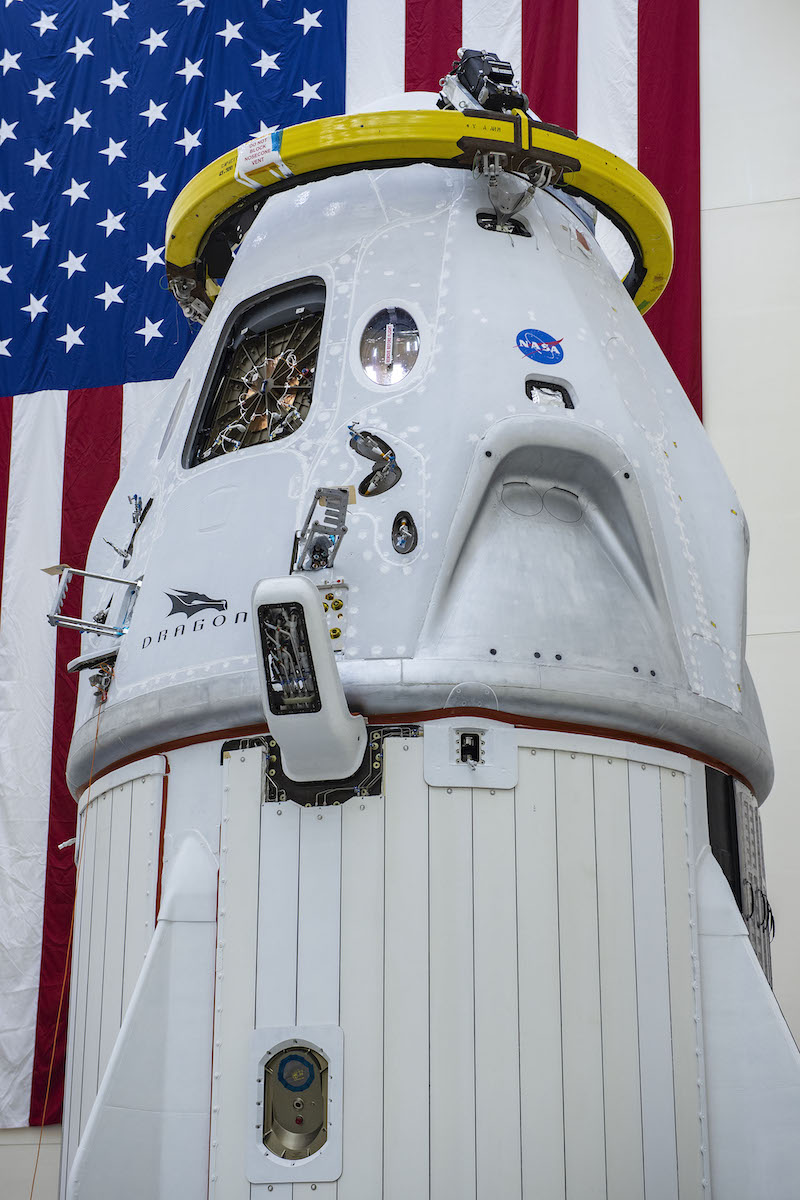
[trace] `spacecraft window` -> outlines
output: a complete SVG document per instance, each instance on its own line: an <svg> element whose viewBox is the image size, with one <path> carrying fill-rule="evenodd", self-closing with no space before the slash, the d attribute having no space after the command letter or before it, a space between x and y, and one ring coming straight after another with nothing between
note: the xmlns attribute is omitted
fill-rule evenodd
<svg viewBox="0 0 800 1200"><path fill-rule="evenodd" d="M188 462L193 466L246 447L277 441L294 433L305 422L311 406L324 312L325 290L322 280L313 280L288 288L284 287L240 312L224 336L211 383L202 402L202 412Z"/></svg>
<svg viewBox="0 0 800 1200"><path fill-rule="evenodd" d="M370 319L363 332L360 345L361 362L366 374L373 382L383 385L398 383L405 378L416 362L420 347L420 337L419 330L412 316L405 309L392 307L383 309Z"/></svg>

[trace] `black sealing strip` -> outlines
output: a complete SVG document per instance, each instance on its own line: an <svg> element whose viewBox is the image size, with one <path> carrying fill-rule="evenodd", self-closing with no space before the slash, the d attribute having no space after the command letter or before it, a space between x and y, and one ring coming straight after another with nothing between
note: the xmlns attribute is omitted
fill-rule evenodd
<svg viewBox="0 0 800 1200"><path fill-rule="evenodd" d="M371 162L350 163L289 177L242 199L220 216L208 229L201 240L194 273L192 267L172 268L175 274L193 273L197 277L197 266L205 270L205 249L212 234L225 228L229 221L234 221L251 206L261 206L273 195L324 178L352 173L360 170L411 166L423 162L442 167L471 169L471 164L457 158L431 159L384 159ZM634 262L623 283L629 294L633 297L641 285L646 275L641 245L632 229L615 211L592 196L572 186L562 184L557 186L568 194L586 199L614 224L623 235L633 254ZM518 146L502 143L495 147L502 152L508 148L520 152ZM565 170L579 170L579 162L564 157L565 162L576 162L575 166L564 166Z"/></svg>
<svg viewBox="0 0 800 1200"><path fill-rule="evenodd" d="M555 124L539 121L530 120L530 127L558 134L573 140L579 139L577 133L564 127L559 126Z"/></svg>
<svg viewBox="0 0 800 1200"><path fill-rule="evenodd" d="M622 234L633 254L633 263L628 273L622 282L627 292L633 297L639 289L647 274L641 245L630 225L615 211L589 194L569 185L558 185L559 189L570 195L583 198L609 219Z"/></svg>
<svg viewBox="0 0 800 1200"><path fill-rule="evenodd" d="M483 109L465 109L461 112L465 117L517 122L522 119L517 112L496 112ZM578 136L576 132L556 124L531 119L529 115L528 119L529 125L533 128L561 135L572 140L577 140Z"/></svg>
<svg viewBox="0 0 800 1200"><path fill-rule="evenodd" d="M486 119L510 122L516 124L519 119L518 114L513 112L501 111L496 112L479 108L473 109L468 108L461 110L455 110L461 112L463 116L471 118L486 120Z"/></svg>

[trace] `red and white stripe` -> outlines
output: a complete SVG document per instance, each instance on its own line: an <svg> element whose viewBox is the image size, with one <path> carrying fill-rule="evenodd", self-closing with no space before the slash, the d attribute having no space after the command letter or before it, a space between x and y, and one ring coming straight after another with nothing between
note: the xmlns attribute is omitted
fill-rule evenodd
<svg viewBox="0 0 800 1200"><path fill-rule="evenodd" d="M371 101L408 90L439 91L439 81L461 46L494 50L512 63L534 110L543 120L565 126L625 158L650 178L667 201L674 225L676 261L670 286L647 319L698 413L701 402L700 293L699 34L698 0L519 0L406 0L405 8L395 0L350 0L348 11L347 109L368 108Z"/></svg>
<svg viewBox="0 0 800 1200"><path fill-rule="evenodd" d="M53 630L44 618L52 603L57 580L40 569L62 561L82 568L91 535L127 456L155 411L163 383L144 383L122 387L46 392L0 399L0 693L2 699L0 797L0 1127L11 1128L60 1120L65 1033L66 998L57 1040L53 1082L45 1114L44 1101L67 953L74 884L73 848L57 849L75 834L75 804L65 785L64 772L75 712L76 678L67 673L65 664L79 653L79 634L65 629ZM81 598L80 581L74 581L64 610L77 615Z"/></svg>
<svg viewBox="0 0 800 1200"><path fill-rule="evenodd" d="M59 561L83 567L89 539L126 456L158 406L163 383L0 398L0 695L2 699L0 797L0 1128L59 1120L65 1039L65 1006L56 1044L54 1079L46 1112L44 1097L67 953L74 875L72 852L57 847L74 835L75 807L63 780L74 715L75 681L65 671L67 661L78 653L78 636L67 629L55 633L44 620L56 582L39 569ZM352 111L405 89L436 91L459 46L492 49L511 61L540 118L569 127L636 164L665 195L675 226L676 264L671 284L647 320L699 412L700 402L699 150L698 0L487 0L357 0L349 0L347 36L347 107ZM77 611L81 590L76 582L70 592L70 611Z"/></svg>

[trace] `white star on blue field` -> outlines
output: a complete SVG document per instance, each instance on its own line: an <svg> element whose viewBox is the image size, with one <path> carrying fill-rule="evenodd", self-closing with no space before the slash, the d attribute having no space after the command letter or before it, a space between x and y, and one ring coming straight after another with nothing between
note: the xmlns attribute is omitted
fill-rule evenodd
<svg viewBox="0 0 800 1200"><path fill-rule="evenodd" d="M194 336L167 289L164 268L164 232L168 210L181 189L206 163L264 131L339 113L344 109L346 0L320 0L310 9L295 0L226 0L223 16L214 0L86 0L61 7L57 0L18 0L4 8L0 40L0 394L102 386L173 376Z"/></svg>

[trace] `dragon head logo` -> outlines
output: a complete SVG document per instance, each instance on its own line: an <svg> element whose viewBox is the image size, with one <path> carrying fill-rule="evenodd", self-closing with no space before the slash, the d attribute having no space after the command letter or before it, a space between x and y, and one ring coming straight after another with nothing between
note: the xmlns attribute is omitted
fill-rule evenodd
<svg viewBox="0 0 800 1200"><path fill-rule="evenodd" d="M224 611L228 608L226 599L214 599L205 594L192 591L176 589L164 592L171 602L171 608L168 616L179 614L191 617L202 611L209 609Z"/></svg>

